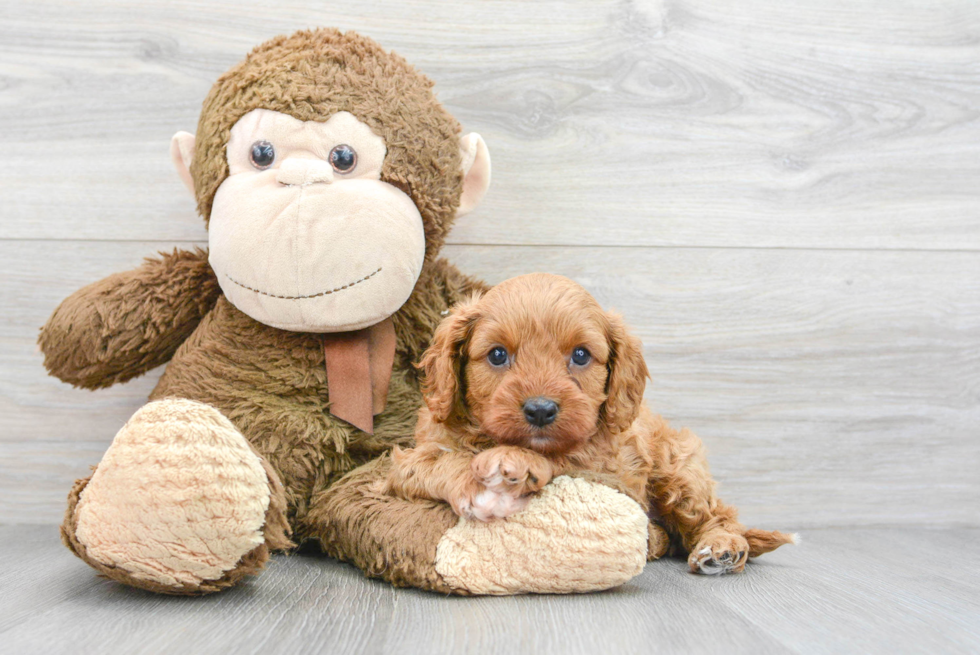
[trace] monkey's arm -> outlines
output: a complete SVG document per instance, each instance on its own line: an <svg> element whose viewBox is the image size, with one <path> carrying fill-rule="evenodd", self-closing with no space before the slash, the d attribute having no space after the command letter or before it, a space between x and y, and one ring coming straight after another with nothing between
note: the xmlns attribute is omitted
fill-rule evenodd
<svg viewBox="0 0 980 655"><path fill-rule="evenodd" d="M214 305L220 293L219 285L209 265L207 252L200 249L182 251L176 250L148 259L137 269L112 275L77 291L62 302L41 330L38 343L44 354L44 364L50 374L77 387L97 389L134 378L168 361L182 342L190 335L204 316Z"/></svg>

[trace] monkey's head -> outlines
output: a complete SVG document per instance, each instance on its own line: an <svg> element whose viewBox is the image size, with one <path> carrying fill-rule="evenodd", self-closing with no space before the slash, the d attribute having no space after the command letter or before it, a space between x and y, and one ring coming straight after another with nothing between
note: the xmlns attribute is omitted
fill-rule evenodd
<svg viewBox="0 0 980 655"><path fill-rule="evenodd" d="M210 263L228 300L244 313L267 325L292 331L331 332L359 329L376 323L396 312L410 296L424 265L435 257L455 217L472 209L483 197L490 180L490 158L479 134L460 135L460 124L436 101L431 82L399 56L385 52L375 42L354 33L321 28L267 41L217 81L204 103L196 137L183 131L174 136L170 151L179 174L196 196L199 210L209 227Z"/></svg>

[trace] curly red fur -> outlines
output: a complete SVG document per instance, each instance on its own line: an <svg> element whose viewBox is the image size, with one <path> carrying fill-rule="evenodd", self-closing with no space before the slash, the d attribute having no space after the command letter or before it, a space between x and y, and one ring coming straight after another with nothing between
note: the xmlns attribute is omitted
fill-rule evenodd
<svg viewBox="0 0 980 655"><path fill-rule="evenodd" d="M737 521L737 510L718 499L700 440L688 430L675 430L642 404L648 372L639 339L629 333L620 316L604 311L581 286L561 276L535 274L514 278L457 306L439 327L421 362L425 400L416 431L416 449L396 450L387 490L398 495L447 501L460 516L485 520L506 516L522 508L527 498L558 474L584 475L611 480L612 485L630 495L663 524L690 556L692 571L742 571L748 557L765 553L795 539L782 533L747 529ZM525 402L538 397L552 401L558 408L553 421L539 427L525 417ZM489 362L488 355L497 348L507 353L505 364ZM590 355L584 364L572 358L578 348Z"/></svg>

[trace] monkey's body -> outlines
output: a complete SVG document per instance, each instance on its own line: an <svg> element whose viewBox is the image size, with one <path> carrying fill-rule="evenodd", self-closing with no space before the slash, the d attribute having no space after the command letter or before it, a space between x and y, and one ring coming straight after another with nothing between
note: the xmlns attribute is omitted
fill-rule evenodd
<svg viewBox="0 0 980 655"><path fill-rule="evenodd" d="M442 313L467 293L484 286L463 276L455 267L442 260L434 263L422 285L426 292L417 294L393 318L401 327L395 357L404 363L394 368L385 410L375 417L373 434L366 433L330 414L322 335L283 331L263 325L239 311L222 296L186 342L177 351L149 399L182 398L209 404L230 419L259 455L273 465L286 491L288 518L298 541L312 534L306 523L311 499L354 468L383 454L395 444L411 441L421 398L413 363L428 341L427 332L439 322Z"/></svg>

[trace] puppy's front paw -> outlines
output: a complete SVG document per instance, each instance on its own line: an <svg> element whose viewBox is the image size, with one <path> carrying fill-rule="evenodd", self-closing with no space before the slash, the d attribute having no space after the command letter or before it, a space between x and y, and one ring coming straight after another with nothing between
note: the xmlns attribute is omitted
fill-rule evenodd
<svg viewBox="0 0 980 655"><path fill-rule="evenodd" d="M509 446L499 446L477 454L471 466L474 477L490 490L518 497L539 491L552 479L552 464L540 454L525 449Z"/></svg>
<svg viewBox="0 0 980 655"><path fill-rule="evenodd" d="M488 521L499 518L505 518L520 511L526 506L529 495L540 490L552 479L552 468L549 461L537 453L516 447L500 446L480 453L472 460L471 469L474 478L465 484L450 502L457 514L471 520Z"/></svg>
<svg viewBox="0 0 980 655"><path fill-rule="evenodd" d="M748 544L743 535L725 532L716 532L705 535L691 553L688 561L691 572L712 575L743 571L748 558L749 550Z"/></svg>
<svg viewBox="0 0 980 655"><path fill-rule="evenodd" d="M504 489L494 489L474 480L455 498L449 501L457 515L470 520L489 521L499 518L505 518L523 509L527 502L528 498Z"/></svg>

